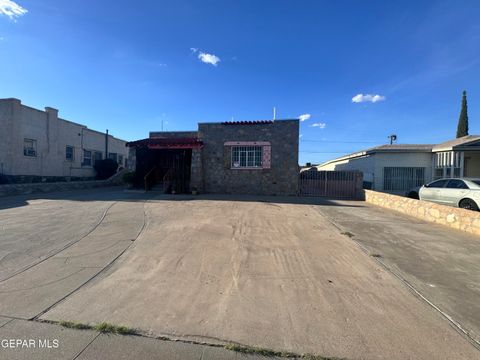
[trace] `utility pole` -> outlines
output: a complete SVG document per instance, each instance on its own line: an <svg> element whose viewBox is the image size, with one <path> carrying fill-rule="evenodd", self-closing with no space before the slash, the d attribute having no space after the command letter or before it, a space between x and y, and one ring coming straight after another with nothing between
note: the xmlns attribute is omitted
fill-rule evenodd
<svg viewBox="0 0 480 360"><path fill-rule="evenodd" d="M110 130L106 129L105 140L105 159L109 158L108 157L108 141L109 131Z"/></svg>
<svg viewBox="0 0 480 360"><path fill-rule="evenodd" d="M277 120L276 119L276 107L273 107L273 121Z"/></svg>

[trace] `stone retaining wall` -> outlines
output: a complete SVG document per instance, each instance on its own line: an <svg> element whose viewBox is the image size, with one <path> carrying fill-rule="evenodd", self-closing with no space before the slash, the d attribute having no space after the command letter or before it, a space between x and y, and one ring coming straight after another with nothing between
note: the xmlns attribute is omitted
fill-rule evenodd
<svg viewBox="0 0 480 360"><path fill-rule="evenodd" d="M425 201L417 200L399 196L369 190L365 190L365 201L372 204L397 211L417 218L423 220L448 226L452 228L477 235L480 235L480 212L471 211L437 204Z"/></svg>
<svg viewBox="0 0 480 360"><path fill-rule="evenodd" d="M10 184L0 185L0 197L5 196L17 195L34 193L45 192L66 191L73 190L86 189L119 185L123 184L123 175L129 171L125 169L120 171L107 180L78 181L42 183L32 183Z"/></svg>

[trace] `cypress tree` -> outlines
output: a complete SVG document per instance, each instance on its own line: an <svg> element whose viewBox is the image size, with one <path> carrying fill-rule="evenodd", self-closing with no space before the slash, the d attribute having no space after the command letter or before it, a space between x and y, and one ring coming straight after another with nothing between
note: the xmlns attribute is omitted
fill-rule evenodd
<svg viewBox="0 0 480 360"><path fill-rule="evenodd" d="M466 91L463 91L461 110L458 122L457 130L457 134L456 136L457 138L462 137L468 135L468 121L467 104Z"/></svg>

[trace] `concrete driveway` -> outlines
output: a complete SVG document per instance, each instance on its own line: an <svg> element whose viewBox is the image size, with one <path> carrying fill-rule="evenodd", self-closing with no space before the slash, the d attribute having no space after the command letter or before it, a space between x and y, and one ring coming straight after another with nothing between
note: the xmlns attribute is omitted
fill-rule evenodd
<svg viewBox="0 0 480 360"><path fill-rule="evenodd" d="M95 324L104 321L140 329L144 334L210 343L236 343L302 353L306 352L352 359L475 359L480 354L443 316L417 297L397 278L381 266L331 222L335 215L327 210L343 209L348 212L364 211L364 203L329 203L329 207L319 205L316 199L303 202L293 198L230 198L216 196L184 197L157 197L96 189L87 196L85 192L47 196L28 202L21 198L12 198L0 206L0 248L2 252L0 292L0 315L10 318L68 321ZM369 226L368 218L363 220L365 228Z"/></svg>
<svg viewBox="0 0 480 360"><path fill-rule="evenodd" d="M359 243L368 253L376 255L375 259L405 281L460 327L476 342L480 345L480 237L460 232L441 225L436 225L374 206L350 207L354 203L346 201L333 201L337 206L331 206L332 202L320 204L314 208L343 232L347 232L353 235L353 240Z"/></svg>

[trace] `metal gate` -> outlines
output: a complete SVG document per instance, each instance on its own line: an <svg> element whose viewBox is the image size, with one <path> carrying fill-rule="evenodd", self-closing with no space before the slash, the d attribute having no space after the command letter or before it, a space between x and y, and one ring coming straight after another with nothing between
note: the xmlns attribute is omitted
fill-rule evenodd
<svg viewBox="0 0 480 360"><path fill-rule="evenodd" d="M299 192L300 196L313 196L339 198L350 199L356 199L361 197L363 181L363 174L358 171L325 171L307 170L300 173L299 178Z"/></svg>
<svg viewBox="0 0 480 360"><path fill-rule="evenodd" d="M384 167L384 190L402 191L409 190L415 187L422 186L425 182L425 167Z"/></svg>

